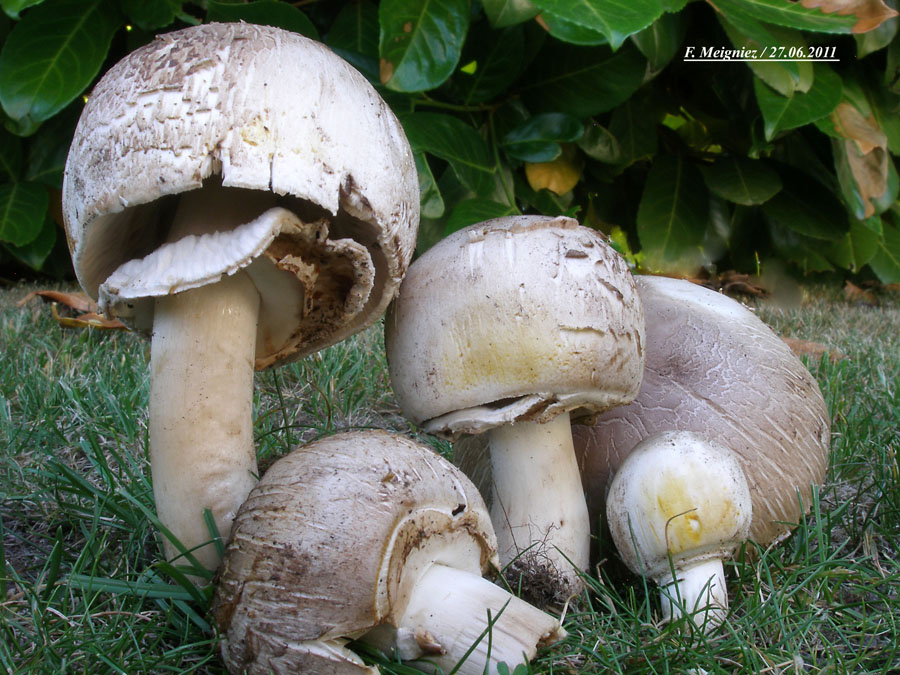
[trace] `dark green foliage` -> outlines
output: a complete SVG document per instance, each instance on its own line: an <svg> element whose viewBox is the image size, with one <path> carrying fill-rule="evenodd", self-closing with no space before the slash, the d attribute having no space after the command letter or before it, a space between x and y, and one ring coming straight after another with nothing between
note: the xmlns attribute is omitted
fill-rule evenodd
<svg viewBox="0 0 900 675"><path fill-rule="evenodd" d="M869 2L867 15L828 13L783 0L481 0L371 0L284 2L276 0L0 0L0 99L4 129L0 134L0 269L11 262L44 271L60 270L65 253L58 224L48 215L56 211L66 150L84 97L103 70L157 33L207 21L245 21L279 26L324 41L375 84L403 122L416 155L422 198L421 251L452 230L485 218L514 213L568 214L609 234L632 263L648 270L688 274L732 268L742 271L770 260L786 261L798 271L852 273L900 283L900 180L892 157L900 152L900 48L893 0ZM744 62L721 57L724 49L768 58ZM557 195L544 186L569 186L577 178L573 189ZM541 164L536 175L525 176L527 164Z"/></svg>

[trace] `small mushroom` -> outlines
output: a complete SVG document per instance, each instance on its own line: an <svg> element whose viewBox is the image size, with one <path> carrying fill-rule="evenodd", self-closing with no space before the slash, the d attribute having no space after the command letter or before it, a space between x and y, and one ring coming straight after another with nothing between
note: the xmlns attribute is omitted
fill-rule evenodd
<svg viewBox="0 0 900 675"><path fill-rule="evenodd" d="M558 621L482 577L497 563L496 542L484 502L470 481L457 468L419 443L382 431L346 432L307 444L275 462L251 492L235 519L232 539L227 548L213 602L213 615L224 636L220 649L230 673L374 673L346 644L352 639L370 643L411 664L450 672L465 658L457 673L480 675L503 661L511 668L533 658L538 648L565 637Z"/></svg>
<svg viewBox="0 0 900 675"><path fill-rule="evenodd" d="M611 481L606 510L610 531L621 557L632 571L650 577L661 587L662 615L666 621L686 614L702 629L708 632L720 624L727 613L728 601L723 562L747 537L751 520L751 496L744 473L737 458L731 451L692 432L662 432L646 439L636 446L621 465Z"/></svg>
<svg viewBox="0 0 900 675"><path fill-rule="evenodd" d="M829 419L826 405L815 379L779 337L755 315L736 300L686 281L661 277L639 276L637 282L646 318L646 366L640 392L632 403L599 415L595 426L572 428L592 517L603 513L609 477L643 439L663 431L692 431L736 453L748 482L752 501L751 539L765 546L785 536L810 506L812 486L823 482L829 451Z"/></svg>
<svg viewBox="0 0 900 675"><path fill-rule="evenodd" d="M302 357L341 340L375 321L395 294L412 254L418 221L418 186L413 158L399 123L365 78L321 44L276 28L239 23L202 25L160 36L113 66L93 90L79 121L64 170L63 209L74 266L81 285L106 311L142 334L152 334L149 439L155 498L161 523L208 569L219 563L202 513L210 508L219 531L226 538L234 515L257 478L252 421L253 370ZM166 541L167 557L179 555Z"/></svg>
<svg viewBox="0 0 900 675"><path fill-rule="evenodd" d="M589 520L572 444L570 417L584 417L630 401L637 393L643 367L643 316L629 268L601 234L565 217L516 216L493 220L458 231L431 248L412 265L386 318L386 348L393 388L404 414L427 432L449 437L487 432L492 472L490 509L499 541L501 562L528 579L526 586L553 589L547 601L559 601L582 588L578 570L588 569L589 557Z"/></svg>

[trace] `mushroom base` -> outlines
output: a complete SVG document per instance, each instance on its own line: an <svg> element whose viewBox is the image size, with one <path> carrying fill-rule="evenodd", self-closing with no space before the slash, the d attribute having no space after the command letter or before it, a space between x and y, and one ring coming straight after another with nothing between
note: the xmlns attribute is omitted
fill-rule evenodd
<svg viewBox="0 0 900 675"><path fill-rule="evenodd" d="M676 575L674 579L670 576L659 581L662 617L666 622L688 615L695 625L705 632L710 632L720 625L726 616L729 604L722 560L717 558L703 560L681 569L676 568Z"/></svg>

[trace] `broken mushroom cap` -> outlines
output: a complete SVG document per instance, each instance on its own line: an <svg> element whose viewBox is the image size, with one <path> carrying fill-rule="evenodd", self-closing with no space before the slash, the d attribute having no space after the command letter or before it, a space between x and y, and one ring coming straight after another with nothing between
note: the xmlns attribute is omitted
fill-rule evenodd
<svg viewBox="0 0 900 675"><path fill-rule="evenodd" d="M78 124L68 156L63 189L63 210L75 270L82 287L111 313L143 333L152 331L153 298L206 284L261 260L250 272L262 297L256 359L259 367L306 355L339 341L376 320L395 293L415 247L419 207L417 175L410 148L398 120L363 76L322 44L280 29L241 23L202 25L162 35L114 65L93 89ZM264 223L222 225L184 251L173 248L142 265L135 264L161 247L169 235L170 217L178 195L218 182L244 199L255 190L273 194L265 207L283 207L296 216L269 217ZM331 258L341 258L343 270L325 270ZM356 264L369 268L361 274L353 268Z"/></svg>
<svg viewBox="0 0 900 675"><path fill-rule="evenodd" d="M273 464L250 494L235 519L233 537L225 555L212 606L213 615L225 637L220 649L230 672L375 672L346 646L351 639L369 642L406 662L451 671L475 642L479 644L457 672L479 674L503 661L512 667L533 657L539 647L565 636L557 621L481 577L496 563L496 543L484 503L472 484L458 469L421 444L381 430L338 434L301 447ZM489 638L483 635L490 617L496 619Z"/></svg>
<svg viewBox="0 0 900 675"><path fill-rule="evenodd" d="M488 432L493 472L491 507L503 565L515 561L518 569L543 587L545 574L563 599L581 587L578 571L588 568L589 519L571 443L570 416L584 417L630 401L637 393L643 367L643 316L629 268L601 234L566 217L516 216L492 220L460 230L435 245L413 264L385 321L386 349L394 391L405 415L428 432L449 437Z"/></svg>
<svg viewBox="0 0 900 675"><path fill-rule="evenodd" d="M736 456L728 449L693 432L663 432L649 437L636 446L621 465L611 481L606 510L610 531L621 558L633 572L652 578L660 587L664 620L688 614L698 627L710 631L722 622L729 606L722 562L747 538L751 520L751 496L744 473Z"/></svg>
<svg viewBox="0 0 900 675"><path fill-rule="evenodd" d="M322 45L281 29L239 23L202 25L163 35L113 66L94 88L79 120L67 160L63 188L63 212L75 270L83 287L109 313L143 334L151 333L150 454L156 503L161 522L202 565L213 569L219 560L202 512L209 508L220 534L227 538L234 513L254 483L257 470L252 434L252 370L298 358L341 340L375 321L395 294L413 252L418 221L418 183L412 154L398 121L364 77ZM168 558L186 553L167 540Z"/></svg>
<svg viewBox="0 0 900 675"><path fill-rule="evenodd" d="M646 366L640 392L631 404L603 413L592 427L572 428L591 514L603 513L609 477L640 441L659 432L671 430L694 431L734 452L739 459L750 488L753 511L750 538L765 546L788 533L810 506L811 487L823 481L829 453L829 418L825 402L815 379L779 337L754 314L737 301L684 280L644 276L636 278L646 317Z"/></svg>

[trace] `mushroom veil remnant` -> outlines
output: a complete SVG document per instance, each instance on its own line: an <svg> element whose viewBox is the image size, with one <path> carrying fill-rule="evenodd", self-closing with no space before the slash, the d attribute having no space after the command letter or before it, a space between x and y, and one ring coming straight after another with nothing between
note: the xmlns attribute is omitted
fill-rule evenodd
<svg viewBox="0 0 900 675"><path fill-rule="evenodd" d="M611 480L606 510L611 533L621 557L632 571L652 578L661 588L662 613L665 620L687 614L701 630L710 631L721 623L727 611L728 601L723 562L747 537L751 520L751 500L749 488L737 457L728 449L691 432L664 432L649 437L632 450Z"/></svg>
<svg viewBox="0 0 900 675"><path fill-rule="evenodd" d="M512 668L533 658L538 648L565 637L558 621L481 577L497 563L495 539L483 499L461 471L423 445L382 431L341 433L300 447L272 465L240 508L226 553L211 609L225 638L220 645L227 668L234 673L375 673L347 645L351 639L370 643L411 665L468 675L494 672L502 661ZM488 636L489 617L494 621Z"/></svg>
<svg viewBox="0 0 900 675"><path fill-rule="evenodd" d="M738 458L749 485L752 503L751 539L764 546L787 534L810 506L812 486L823 482L828 459L830 434L828 410L816 380L779 337L755 315L738 301L687 281L660 277L638 276L637 283L646 318L646 366L640 392L631 404L602 413L593 427L572 427L592 517L604 513L608 479L640 441L663 431L692 431L732 451Z"/></svg>
<svg viewBox="0 0 900 675"><path fill-rule="evenodd" d="M570 418L588 416L629 401L637 394L643 367L643 317L633 278L623 259L608 244L603 235L568 218L521 216L492 220L460 230L437 244L413 264L386 319L385 337L392 384L405 415L428 432L450 437L487 432L491 466L490 509L499 541L501 562L526 575L530 585L554 588L559 602L581 587L579 571L588 567L590 533L587 510L572 446Z"/></svg>
<svg viewBox="0 0 900 675"><path fill-rule="evenodd" d="M415 164L403 131L391 111L362 76L323 45L280 29L239 23L203 25L163 35L115 64L94 88L79 121L65 167L63 210L73 263L81 285L102 307L140 333L152 335L149 436L155 497L161 522L210 570L219 562L202 514L210 508L220 533L227 538L234 514L255 481L256 465L252 434L252 371L306 355L343 339L375 321L395 294L415 247L419 202ZM178 553L167 543L168 557Z"/></svg>

